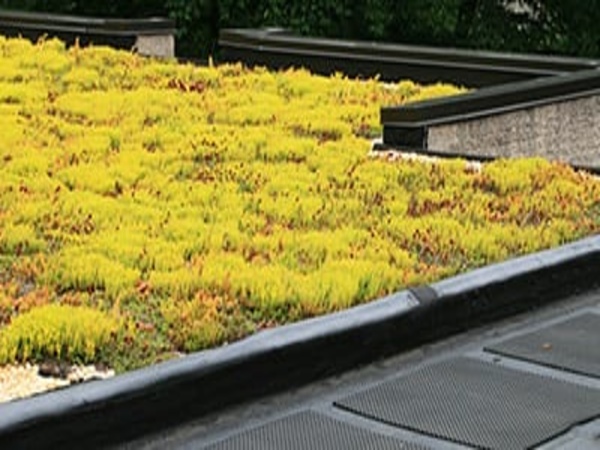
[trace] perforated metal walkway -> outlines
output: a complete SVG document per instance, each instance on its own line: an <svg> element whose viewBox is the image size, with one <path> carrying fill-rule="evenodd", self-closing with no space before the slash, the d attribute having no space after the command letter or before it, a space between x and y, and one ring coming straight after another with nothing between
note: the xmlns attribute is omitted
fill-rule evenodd
<svg viewBox="0 0 600 450"><path fill-rule="evenodd" d="M583 296L566 299L557 305L468 333L298 390L236 407L194 423L129 444L124 448L188 448L212 450L261 450L448 449L471 448L498 449L600 449L600 290Z"/></svg>

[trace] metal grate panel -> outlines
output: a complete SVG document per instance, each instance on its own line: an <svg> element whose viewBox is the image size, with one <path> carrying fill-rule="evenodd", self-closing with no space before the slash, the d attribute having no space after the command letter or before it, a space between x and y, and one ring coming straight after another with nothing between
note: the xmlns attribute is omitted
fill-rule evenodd
<svg viewBox="0 0 600 450"><path fill-rule="evenodd" d="M600 315L588 313L569 320L520 336L516 337L486 348L487 351L532 362L567 371L600 378Z"/></svg>
<svg viewBox="0 0 600 450"><path fill-rule="evenodd" d="M545 441L567 430L573 425L600 415L600 391L579 386L549 378L505 368L481 361L465 358L456 359L426 367L413 373L402 376L336 402L337 406L373 419L456 442L482 448L513 449L527 448Z"/></svg>
<svg viewBox="0 0 600 450"><path fill-rule="evenodd" d="M425 447L402 441L389 436L381 435L371 431L353 426L349 424L319 413L308 411L295 414L241 433L206 447L205 450L425 450Z"/></svg>

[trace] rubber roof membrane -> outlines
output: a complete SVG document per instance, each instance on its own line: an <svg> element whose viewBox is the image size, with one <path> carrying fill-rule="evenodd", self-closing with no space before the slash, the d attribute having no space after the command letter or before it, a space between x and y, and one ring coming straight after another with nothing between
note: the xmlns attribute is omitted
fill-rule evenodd
<svg viewBox="0 0 600 450"><path fill-rule="evenodd" d="M486 347L486 351L543 365L579 374L600 378L600 314L589 313L547 326L541 329L517 336Z"/></svg>
<svg viewBox="0 0 600 450"><path fill-rule="evenodd" d="M322 450L411 450L427 450L427 448L413 443L408 443L395 438L375 433L329 417L321 413L310 411L303 411L249 430L203 448L207 450L301 450L307 449Z"/></svg>
<svg viewBox="0 0 600 450"><path fill-rule="evenodd" d="M503 449L521 449L539 445L563 433L576 424L591 420L600 414L600 391L563 381L503 367L492 363L465 357L460 357L435 364L385 382L336 402L337 406L362 416L436 437L480 448Z"/></svg>

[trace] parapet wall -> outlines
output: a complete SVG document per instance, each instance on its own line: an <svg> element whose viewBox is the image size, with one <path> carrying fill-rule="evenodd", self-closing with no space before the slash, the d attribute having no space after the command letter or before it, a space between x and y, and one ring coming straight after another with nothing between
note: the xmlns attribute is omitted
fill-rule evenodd
<svg viewBox="0 0 600 450"><path fill-rule="evenodd" d="M519 110L472 120L431 126L427 130L427 148L439 153L460 154L467 156L496 158L501 157L539 156L552 160L558 160L576 166L600 169L600 94L587 97Z"/></svg>
<svg viewBox="0 0 600 450"><path fill-rule="evenodd" d="M134 50L143 55L157 57L175 57L175 23L172 19L160 18L130 19L111 19L62 15L42 13L34 13L0 10L0 34L8 36L21 36L35 41L44 36L59 38L69 44L77 42L81 45L106 45L121 49Z"/></svg>
<svg viewBox="0 0 600 450"><path fill-rule="evenodd" d="M420 152L485 159L504 157L520 157L539 156L594 170L600 170L600 74L600 70L594 69L556 76L486 88L461 95L417 103L395 108L382 108L381 116L384 131L383 143L379 148L405 149Z"/></svg>

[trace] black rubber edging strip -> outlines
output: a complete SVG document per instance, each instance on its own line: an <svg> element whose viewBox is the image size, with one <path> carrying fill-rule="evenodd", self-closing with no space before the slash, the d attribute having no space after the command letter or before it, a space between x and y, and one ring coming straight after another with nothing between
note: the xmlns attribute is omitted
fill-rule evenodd
<svg viewBox="0 0 600 450"><path fill-rule="evenodd" d="M93 45L106 45L116 48L130 50L136 44L138 36L167 35L176 35L175 22L171 19L156 17L141 19L111 19L62 15L42 13L32 13L4 10L0 9L0 34L10 37L22 37L35 42L41 38L50 37L57 38L69 45L77 44L82 46Z"/></svg>
<svg viewBox="0 0 600 450"><path fill-rule="evenodd" d="M153 17L138 19L119 19L77 16L46 13L39 13L0 9L0 30L6 27L12 29L33 30L100 35L104 34L116 36L121 36L165 34L174 34L176 30L175 20L169 18Z"/></svg>
<svg viewBox="0 0 600 450"><path fill-rule="evenodd" d="M437 98L397 107L381 107L381 124L386 125L392 125L405 127L412 126L425 126L449 123L535 107L557 102L566 101L587 96L597 95L600 91L600 70L598 68L573 73L516 82L493 86L459 95Z"/></svg>
<svg viewBox="0 0 600 450"><path fill-rule="evenodd" d="M532 54L498 52L453 48L447 48L379 42L307 37L294 35L293 31L282 28L264 28L262 29L224 29L220 31L219 38L221 45L247 49L277 48L309 52L330 52L334 54L370 56L374 58L384 57L401 60L405 59L416 60L428 63L479 68L492 67L508 71L521 69L523 74L557 74L594 68L600 64L600 60L557 56L543 56Z"/></svg>
<svg viewBox="0 0 600 450"><path fill-rule="evenodd" d="M435 334L441 336L445 334L444 329L450 329L454 332L468 329L477 324L489 322L540 306L563 298L580 294L600 286L600 234L552 250L548 250L479 269L460 276L434 283L430 287L437 292L438 299L424 316L425 326L435 330Z"/></svg>
<svg viewBox="0 0 600 450"><path fill-rule="evenodd" d="M441 81L468 85L472 87L480 87L551 76L598 67L600 61L588 59L504 53L358 41L348 41L336 39L319 39L295 36L285 29L223 29L219 36L219 45L223 62L241 61L248 65L265 65L271 68L304 67L316 73L327 74L340 71L350 76L368 77L379 76L383 80L396 80L400 78L408 78L424 83Z"/></svg>
<svg viewBox="0 0 600 450"><path fill-rule="evenodd" d="M216 411L223 407L287 389L370 362L405 349L464 330L470 327L597 287L600 282L600 236L593 236L568 245L496 264L410 291L403 291L378 301L338 313L259 333L237 343L122 375L106 381L91 383L0 406L0 448L18 449L57 448L98 448L127 441Z"/></svg>
<svg viewBox="0 0 600 450"><path fill-rule="evenodd" d="M213 411L225 406L298 385L356 365L370 359L370 353L380 351L382 346L392 346L400 330L410 319L410 311L418 309L418 301L406 293L398 293L374 303L359 306L350 310L262 332L236 343L122 375L106 381L91 383L0 406L0 448L79 448L83 438L87 448L99 448L124 441Z"/></svg>

